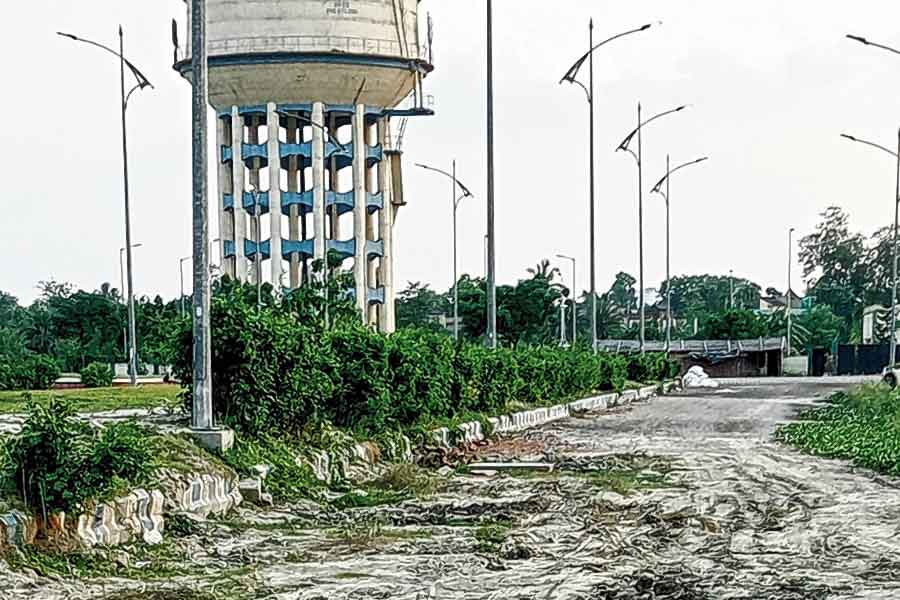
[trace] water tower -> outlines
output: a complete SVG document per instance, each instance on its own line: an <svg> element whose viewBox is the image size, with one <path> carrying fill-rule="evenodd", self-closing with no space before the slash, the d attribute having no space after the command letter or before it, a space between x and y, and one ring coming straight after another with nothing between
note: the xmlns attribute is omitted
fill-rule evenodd
<svg viewBox="0 0 900 600"><path fill-rule="evenodd" d="M423 106L422 79L431 71L430 46L420 39L418 0L207 0L209 99L217 114L220 253L224 273L240 281L269 282L277 289L296 289L315 276L310 264L328 256L353 263L355 301L364 321L390 333L395 327L393 231L397 209L403 202L398 136L392 134L391 119L432 113ZM191 49L179 50L175 25L176 71L189 78ZM188 32L190 28L190 0L188 4Z"/></svg>

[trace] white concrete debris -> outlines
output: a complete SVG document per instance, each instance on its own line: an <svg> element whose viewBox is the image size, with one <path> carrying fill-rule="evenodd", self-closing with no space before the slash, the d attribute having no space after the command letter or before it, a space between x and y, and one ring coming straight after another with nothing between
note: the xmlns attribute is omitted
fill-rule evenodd
<svg viewBox="0 0 900 600"><path fill-rule="evenodd" d="M713 379L710 378L700 366L692 366L682 379L683 386L686 388L719 388L719 383Z"/></svg>

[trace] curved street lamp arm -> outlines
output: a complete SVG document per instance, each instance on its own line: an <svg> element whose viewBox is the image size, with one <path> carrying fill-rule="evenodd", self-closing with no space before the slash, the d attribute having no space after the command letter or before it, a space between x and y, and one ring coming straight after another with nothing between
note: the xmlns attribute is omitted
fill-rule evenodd
<svg viewBox="0 0 900 600"><path fill-rule="evenodd" d="M300 114L292 114L276 110L275 113L283 117L296 119L311 126L319 129L324 132L331 142L338 146L342 151L346 151L347 147L338 140L327 128L320 124L314 122L310 119Z"/></svg>
<svg viewBox="0 0 900 600"><path fill-rule="evenodd" d="M842 137L851 141L870 146L881 150L891 155L896 158L898 158L898 154L896 152L889 149L879 144L872 142L856 138L856 137L846 134L841 134L841 138Z"/></svg>
<svg viewBox="0 0 900 600"><path fill-rule="evenodd" d="M76 36L72 34L57 31L57 35L79 42L94 46L106 51L123 60L126 65L132 73L137 81L137 89L142 89L146 87L154 88L146 76L144 76L138 68L127 59L123 57L116 51L102 44Z"/></svg>
<svg viewBox="0 0 900 600"><path fill-rule="evenodd" d="M455 178L449 173L440 169L429 166L419 163L415 163L415 166L431 171L436 172L447 177L451 179L455 179L457 184L463 192L463 197L474 197L474 194L464 185L460 182L458 178Z"/></svg>
<svg viewBox="0 0 900 600"><path fill-rule="evenodd" d="M703 157L692 161L688 162L681 165L669 171L663 178L659 180L656 184L651 190L651 192L657 192L662 193L661 188L668 178L676 172L684 168L709 160L709 157Z"/></svg>
<svg viewBox="0 0 900 600"><path fill-rule="evenodd" d="M878 48L888 51L892 53L900 55L900 50L884 45L877 43L872 42L863 37L848 34L846 37L849 39L856 41L868 46L872 46Z"/></svg>
<svg viewBox="0 0 900 600"><path fill-rule="evenodd" d="M575 79L580 69L593 52L606 44L615 40L626 36L644 31L650 28L653 24L646 24L639 28L618 34L603 41L596 45L573 64L560 81L561 84L566 81L573 83L578 83Z"/></svg>
<svg viewBox="0 0 900 600"><path fill-rule="evenodd" d="M628 147L633 139L637 134L639 130L654 121L668 115L679 112L687 108L690 105L683 105L674 109L660 113L646 120L642 123L629 134L616 149L617 151L622 150L628 150Z"/></svg>

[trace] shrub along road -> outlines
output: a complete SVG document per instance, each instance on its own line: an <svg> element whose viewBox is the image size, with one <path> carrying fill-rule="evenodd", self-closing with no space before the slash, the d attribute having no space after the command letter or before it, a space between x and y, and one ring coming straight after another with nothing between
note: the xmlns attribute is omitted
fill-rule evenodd
<svg viewBox="0 0 900 600"><path fill-rule="evenodd" d="M275 598L295 600L368 598L503 599L695 600L730 599L810 600L900 597L900 540L895 531L900 508L899 483L834 461L808 456L773 441L775 427L834 390L835 384L795 381L774 385L738 385L662 398L611 414L566 420L479 450L479 460L544 460L558 465L553 474L511 473L485 477L457 472L439 480L413 470L390 472L378 485L409 488L421 497L396 504L397 495L374 493L326 510L309 502L266 512L244 507L231 521L171 527L175 539L152 560L157 581L136 581L140 568L90 584L35 581L0 571L0 588L16 579L20 598L127 597L126 588L143 590L144 598ZM155 579L149 567L142 578Z"/></svg>

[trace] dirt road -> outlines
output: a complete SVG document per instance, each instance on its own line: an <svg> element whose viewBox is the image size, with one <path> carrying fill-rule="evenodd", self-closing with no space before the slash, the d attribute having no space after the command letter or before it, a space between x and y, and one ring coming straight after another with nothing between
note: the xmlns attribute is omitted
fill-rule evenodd
<svg viewBox="0 0 900 600"><path fill-rule="evenodd" d="M119 598L124 588L170 590L157 598L193 598L188 590L208 589L221 598L342 599L667 599L694 600L735 599L807 600L900 597L900 484L851 470L845 463L808 457L775 443L771 436L776 426L843 385L793 380L774 384L727 384L718 390L683 393L604 415L569 419L484 449L482 459L545 460L558 466L552 474L519 473L484 476L457 473L444 480L444 489L429 500L322 514L311 506L264 514L245 510L237 522L215 525L183 541L200 576L173 577L166 585L118 581L98 585L64 584L20 588L22 598L93 597Z"/></svg>

